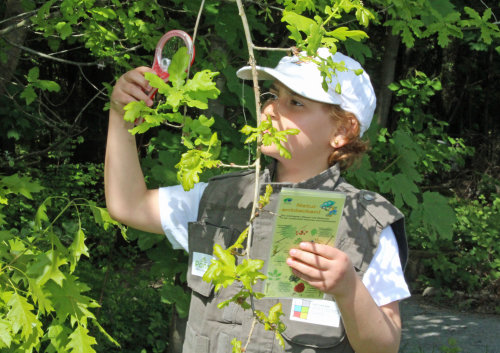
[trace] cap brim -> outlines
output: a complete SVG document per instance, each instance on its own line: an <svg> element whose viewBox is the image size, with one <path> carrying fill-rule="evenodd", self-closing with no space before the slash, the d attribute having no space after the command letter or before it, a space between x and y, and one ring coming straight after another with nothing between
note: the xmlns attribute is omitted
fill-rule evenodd
<svg viewBox="0 0 500 353"><path fill-rule="evenodd" d="M271 80L276 79L280 80L280 76L285 76L273 69L268 67L256 66L258 76L258 80ZM253 80L252 71L252 66L246 66L239 69L236 73L237 77L241 79L248 80Z"/></svg>
<svg viewBox="0 0 500 353"><path fill-rule="evenodd" d="M330 104L339 104L339 102L322 90L314 93L311 89L306 89L308 85L302 85L297 88L297 78L281 72L272 68L256 66L258 80L277 80L294 92L309 99L320 102ZM246 66L239 69L236 74L240 79L249 80L253 79L251 66Z"/></svg>

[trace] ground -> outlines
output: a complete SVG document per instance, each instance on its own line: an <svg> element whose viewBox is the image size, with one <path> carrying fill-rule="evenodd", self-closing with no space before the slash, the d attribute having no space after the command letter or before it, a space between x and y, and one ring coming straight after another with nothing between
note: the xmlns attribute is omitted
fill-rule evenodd
<svg viewBox="0 0 500 353"><path fill-rule="evenodd" d="M465 312L450 308L446 308L430 304L427 298L415 295L400 304L403 321L403 335L401 344L400 353L500 353L500 315ZM456 344L448 343L451 338Z"/></svg>

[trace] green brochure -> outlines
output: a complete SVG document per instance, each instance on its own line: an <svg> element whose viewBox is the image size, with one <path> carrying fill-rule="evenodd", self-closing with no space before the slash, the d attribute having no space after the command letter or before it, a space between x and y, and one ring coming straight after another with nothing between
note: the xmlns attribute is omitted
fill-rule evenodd
<svg viewBox="0 0 500 353"><path fill-rule="evenodd" d="M301 241L313 241L320 244L334 245L346 197L344 193L327 191L292 188L282 188L280 195L278 209L273 234L273 239L267 269L267 278L265 282L264 293L266 297L288 298L292 297L299 298L323 299L323 293L296 277L286 263L291 248L298 247Z"/></svg>

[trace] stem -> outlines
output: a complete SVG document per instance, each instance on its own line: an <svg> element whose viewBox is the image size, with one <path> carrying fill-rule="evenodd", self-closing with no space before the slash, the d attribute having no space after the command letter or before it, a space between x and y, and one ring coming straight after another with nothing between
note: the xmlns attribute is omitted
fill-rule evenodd
<svg viewBox="0 0 500 353"><path fill-rule="evenodd" d="M28 18L17 23L4 28L1 30L0 31L0 36L4 36L14 30L24 27L29 27L31 23L31 22Z"/></svg>
<svg viewBox="0 0 500 353"><path fill-rule="evenodd" d="M14 270L20 272L24 277L28 278L28 277L25 272L20 269L17 267L13 266L9 264L10 265L7 265L2 268L0 268L0 274L1 274L6 270ZM9 276L9 280L10 282L10 278Z"/></svg>
<svg viewBox="0 0 500 353"><path fill-rule="evenodd" d="M291 48L284 48L266 47L262 47L253 45L253 49L261 51L272 51L293 52L293 49Z"/></svg>
<svg viewBox="0 0 500 353"><path fill-rule="evenodd" d="M66 205L59 213L49 225L43 230L38 238L34 239L34 240L31 244L31 246L35 245L40 238L52 227L59 217L61 217L68 208L74 204L74 201L69 201ZM12 266L13 262L14 263L30 249L26 248L9 262L8 266ZM47 200L52 199L60 198L63 199L67 199L64 197L48 197L44 202L44 204Z"/></svg>
<svg viewBox="0 0 500 353"><path fill-rule="evenodd" d="M18 48L29 53L39 56L43 58L51 60L65 64L80 66L99 66L97 67L105 66L105 62L102 60L91 62L77 62L59 58L34 50L12 42L4 38L3 38L8 44ZM120 56L126 54L127 52L134 51L142 47L142 45L138 45L131 48L125 50L115 55L116 56Z"/></svg>
<svg viewBox="0 0 500 353"><path fill-rule="evenodd" d="M102 63L100 61L88 62L77 62L63 59L51 56L47 54L31 49L15 43L13 43L5 38L3 38L7 43L22 50L35 55L51 60L59 62L66 64L68 64L80 66L97 66Z"/></svg>
<svg viewBox="0 0 500 353"><path fill-rule="evenodd" d="M193 44L195 42L198 28L200 19L201 18L201 14L204 7L205 0L202 0L199 11L197 17L196 23L194 28L193 39ZM189 71L189 68L188 69Z"/></svg>
<svg viewBox="0 0 500 353"><path fill-rule="evenodd" d="M227 164L221 162L220 164L219 162L219 167L231 168L244 169L248 169L255 168L256 164L254 163L247 165L237 165L233 163Z"/></svg>
<svg viewBox="0 0 500 353"><path fill-rule="evenodd" d="M258 76L256 68L256 63L253 51L253 44L249 27L243 5L241 0L236 0L243 26L249 54L249 63L252 69L252 75L256 109L256 114L257 120L260 115L261 108L260 101L260 91L258 83ZM260 135L257 140L257 146L255 164L255 182L253 203L250 217L252 220L255 216L257 208L260 190L260 186L259 177L260 173L261 141ZM251 223L249 227L246 250L246 255L249 260L250 257L250 246L252 242L253 230L253 224Z"/></svg>
<svg viewBox="0 0 500 353"><path fill-rule="evenodd" d="M400 155L397 157L390 163L381 171L380 171L381 173L385 172L391 167L400 159L403 157Z"/></svg>
<svg viewBox="0 0 500 353"><path fill-rule="evenodd" d="M20 18L24 17L28 17L36 13L39 10L35 10L28 12L19 14L6 19L4 19L0 21L0 25L6 22L13 21ZM0 34L3 34L3 32L0 32ZM3 28L2 31L4 30Z"/></svg>
<svg viewBox="0 0 500 353"><path fill-rule="evenodd" d="M251 337L254 329L257 322L257 318L254 316L247 340L246 344L245 342L244 351L248 350L247 349L247 347L250 342Z"/></svg>

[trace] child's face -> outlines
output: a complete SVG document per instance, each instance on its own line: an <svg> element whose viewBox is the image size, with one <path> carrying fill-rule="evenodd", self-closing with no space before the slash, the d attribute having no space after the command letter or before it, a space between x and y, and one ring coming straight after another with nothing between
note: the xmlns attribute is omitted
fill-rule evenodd
<svg viewBox="0 0 500 353"><path fill-rule="evenodd" d="M337 129L334 119L330 116L329 105L324 103L314 101L303 97L291 91L281 83L276 81L271 88L268 96L272 96L268 101L263 104L261 119L265 119L270 116L274 127L280 130L295 128L301 131L298 135L288 135L288 142L284 145L290 152L292 156L292 160L287 160L280 156L279 152L275 146L262 146L262 153L275 158L280 162L285 163L291 162L296 163L298 167L312 167L315 169L325 170L328 166L327 160L333 149L331 142Z"/></svg>

